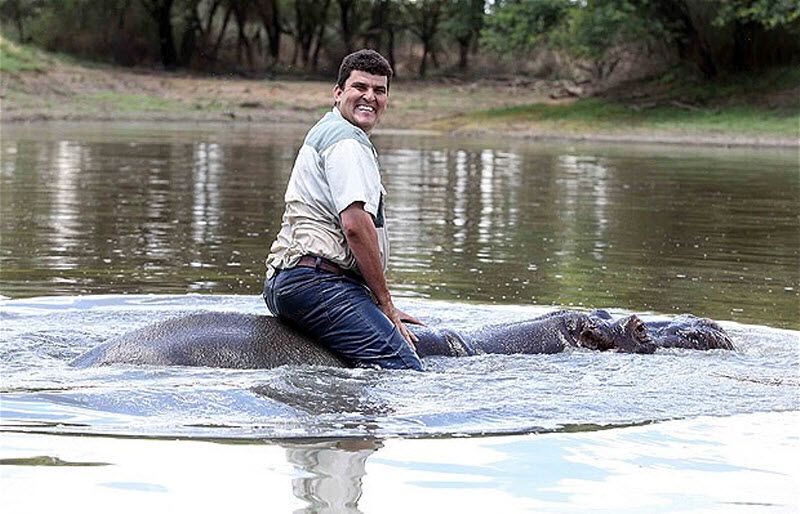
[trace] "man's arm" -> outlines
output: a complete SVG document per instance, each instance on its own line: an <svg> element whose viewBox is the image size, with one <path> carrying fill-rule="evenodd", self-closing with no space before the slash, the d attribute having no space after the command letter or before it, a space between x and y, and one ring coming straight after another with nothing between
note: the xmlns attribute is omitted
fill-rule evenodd
<svg viewBox="0 0 800 514"><path fill-rule="evenodd" d="M361 273L365 280L367 285L375 296L380 309L394 324L406 340L413 345L417 338L405 325L404 321L416 324L422 324L418 319L404 313L395 307L385 279L378 243L378 236L370 213L364 210L362 202L354 202L340 213L340 217L346 240L357 262Z"/></svg>

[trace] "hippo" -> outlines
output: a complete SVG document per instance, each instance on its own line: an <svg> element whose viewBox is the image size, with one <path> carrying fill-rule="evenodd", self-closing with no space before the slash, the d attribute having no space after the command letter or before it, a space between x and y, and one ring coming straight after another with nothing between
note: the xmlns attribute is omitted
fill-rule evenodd
<svg viewBox="0 0 800 514"><path fill-rule="evenodd" d="M314 365L338 367L349 367L353 364L317 344L294 327L274 316L221 312L206 312L171 319L124 334L100 345L76 358L70 365L84 367L114 364L199 366L246 369L272 368L284 365ZM711 320L684 315L672 321L645 323L634 314L615 321L605 310L587 313L571 310L562 310L527 321L493 325L461 331L423 326L410 326L419 340L415 346L420 357L443 356L457 357L484 354L535 354L556 353L572 348L629 353L653 353L658 347L676 347L696 349L733 349L733 343L721 327Z"/></svg>

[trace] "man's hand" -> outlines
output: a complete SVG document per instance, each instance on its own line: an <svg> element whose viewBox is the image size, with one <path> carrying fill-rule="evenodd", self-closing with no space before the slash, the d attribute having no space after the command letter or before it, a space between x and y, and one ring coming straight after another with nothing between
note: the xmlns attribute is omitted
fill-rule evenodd
<svg viewBox="0 0 800 514"><path fill-rule="evenodd" d="M415 324L416 325L425 326L425 323L424 323L415 317L404 312L399 309L395 308L400 315L400 319L405 323Z"/></svg>
<svg viewBox="0 0 800 514"><path fill-rule="evenodd" d="M422 323L416 318L405 313L399 309L395 308L391 301L387 304L380 304L379 307L384 314L388 317L397 328L400 333L413 348L415 348L415 344L418 340L417 336L412 333L405 324L405 322L415 324L422 325Z"/></svg>

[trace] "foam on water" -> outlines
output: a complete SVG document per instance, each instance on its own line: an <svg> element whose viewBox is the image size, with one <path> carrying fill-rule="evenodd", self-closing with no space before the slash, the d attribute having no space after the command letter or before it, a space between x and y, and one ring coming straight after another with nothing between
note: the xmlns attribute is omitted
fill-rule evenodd
<svg viewBox="0 0 800 514"><path fill-rule="evenodd" d="M707 415L724 416L753 412L796 411L800 406L800 334L792 331L722 322L740 349L736 351L661 350L655 355L608 354L579 350L555 355L486 355L462 359L444 358L425 359L427 373L304 367L286 367L270 370L233 370L201 368L116 366L90 369L71 369L68 361L110 337L170 317L206 310L263 313L261 298L251 296L104 296L47 297L0 302L3 330L0 341L0 386L3 430L203 438L415 437L539 432L634 424ZM405 299L404 306L432 324L458 328L531 318L553 309L535 306L483 306Z"/></svg>

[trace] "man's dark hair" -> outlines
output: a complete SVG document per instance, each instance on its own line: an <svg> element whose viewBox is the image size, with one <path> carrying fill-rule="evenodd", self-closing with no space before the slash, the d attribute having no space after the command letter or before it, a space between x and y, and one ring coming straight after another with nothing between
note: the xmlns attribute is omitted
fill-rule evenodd
<svg viewBox="0 0 800 514"><path fill-rule="evenodd" d="M337 80L337 85L343 90L346 82L352 71L361 71L375 75L387 77L387 89L393 75L392 69L388 61L378 52L370 49L362 49L346 56L341 63Z"/></svg>

